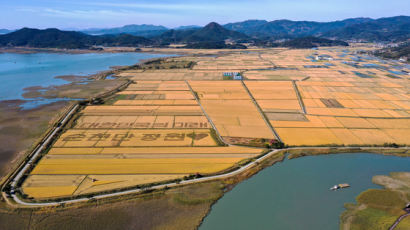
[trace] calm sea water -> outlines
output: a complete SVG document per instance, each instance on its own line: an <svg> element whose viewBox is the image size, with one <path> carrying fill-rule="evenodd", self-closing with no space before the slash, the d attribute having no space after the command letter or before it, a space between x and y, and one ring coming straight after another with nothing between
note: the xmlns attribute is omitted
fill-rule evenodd
<svg viewBox="0 0 410 230"><path fill-rule="evenodd" d="M108 70L110 66L127 65L135 64L144 59L163 57L172 55L137 53L100 53L78 54L59 54L47 53L25 54L0 53L0 100L5 100L22 99L23 88L33 86L42 86L59 85L67 83L65 80L53 78L56 76L67 75L87 75L96 73L100 71ZM41 99L39 100L29 100L33 105L44 104Z"/></svg>
<svg viewBox="0 0 410 230"><path fill-rule="evenodd" d="M248 180L241 183L228 193L215 204L199 230L247 230L251 229L258 230L302 230L339 230L339 217L344 210L344 203L355 202L355 197L369 188L381 188L370 181L374 175L386 175L391 172L410 171L410 158L404 158L371 154L357 154L350 154L329 155L305 157L285 161L265 169ZM351 188L330 192L329 187L339 183L349 183Z"/></svg>

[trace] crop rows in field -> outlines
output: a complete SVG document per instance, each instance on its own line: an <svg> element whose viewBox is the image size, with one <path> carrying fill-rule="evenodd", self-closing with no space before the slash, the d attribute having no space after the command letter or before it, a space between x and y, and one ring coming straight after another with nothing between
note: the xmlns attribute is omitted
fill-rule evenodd
<svg viewBox="0 0 410 230"><path fill-rule="evenodd" d="M205 116L94 116L82 116L77 120L74 128L83 129L131 129L129 128L138 129L156 129L160 128L171 129L196 128L194 129L203 128L211 128L210 124Z"/></svg>

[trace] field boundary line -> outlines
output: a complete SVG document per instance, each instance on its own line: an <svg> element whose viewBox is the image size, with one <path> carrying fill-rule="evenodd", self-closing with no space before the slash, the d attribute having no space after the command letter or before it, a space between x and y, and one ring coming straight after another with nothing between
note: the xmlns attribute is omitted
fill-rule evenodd
<svg viewBox="0 0 410 230"><path fill-rule="evenodd" d="M298 99L299 104L303 112L303 114L307 114L305 106L303 101L299 90L295 80L292 80L292 84L295 91L296 95Z"/></svg>

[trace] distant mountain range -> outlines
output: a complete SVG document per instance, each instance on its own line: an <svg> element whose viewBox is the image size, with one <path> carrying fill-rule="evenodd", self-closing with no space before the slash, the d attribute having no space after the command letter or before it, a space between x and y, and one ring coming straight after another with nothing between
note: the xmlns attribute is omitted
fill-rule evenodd
<svg viewBox="0 0 410 230"><path fill-rule="evenodd" d="M392 17L376 19L366 18L352 18L339 21L325 22L303 21L279 20L272 21L260 20L247 20L242 22L230 23L223 25L225 29L242 33L252 38L273 40L278 39L290 39L300 37L312 36L343 40L357 40L374 42L375 41L404 41L410 38L410 16L398 16ZM202 28L198 26L183 26L173 29L169 29L163 26L145 25L130 25L119 28L105 29L94 29L81 31L90 34L114 34L125 33L150 38L162 36L160 37L167 41L166 37L171 37L170 41L178 42L191 39L182 39L188 34L192 34L194 30L198 30Z"/></svg>
<svg viewBox="0 0 410 230"><path fill-rule="evenodd" d="M193 29L197 29L201 28L201 26L193 25L190 25L186 26L180 26L173 29L176 30L184 30Z"/></svg>
<svg viewBox="0 0 410 230"><path fill-rule="evenodd" d="M104 29L100 28L96 28L79 31L90 35L98 35L117 34L124 34L122 33L129 34L139 36L150 37L159 35L168 30L169 30L167 27L161 26L143 24L141 25L127 25L122 27L114 28L106 28Z"/></svg>
<svg viewBox="0 0 410 230"><path fill-rule="evenodd" d="M202 43L198 45L191 45L191 47L220 47L221 41L229 41L235 43L251 43L266 46L279 46L301 47L346 45L336 40L351 41L392 42L399 42L410 40L410 16L398 16L394 17L377 19L363 18L346 19L342 21L327 22L294 21L286 20L267 21L261 20L249 20L242 22L232 23L222 26L214 22L210 23L204 27L192 26L185 26L170 30L163 26L147 25L130 25L122 27L109 29L91 29L80 32L51 29L42 30L26 28L0 36L0 46L20 46L43 47L72 48L81 48L95 46L145 46L150 45L165 46L171 43L183 43L187 44ZM331 39L338 42L329 42Z"/></svg>
<svg viewBox="0 0 410 230"><path fill-rule="evenodd" d="M201 42L212 42L228 40L237 40L250 38L244 34L239 32L226 29L220 25L214 22L212 22L202 28L189 29L181 30L170 30L155 38L161 42L166 43L175 43L182 42L186 43Z"/></svg>
<svg viewBox="0 0 410 230"><path fill-rule="evenodd" d="M355 18L353 19L347 19L342 21L326 22L300 21L281 20L277 20L269 22L261 20L250 20L242 22L227 24L225 25L225 29L226 28L238 31L246 34L250 36L262 38L262 37L285 38L290 38L308 36L321 36L327 32L346 27L346 26L358 24L370 21L373 19L365 18Z"/></svg>
<svg viewBox="0 0 410 230"><path fill-rule="evenodd" d="M153 41L143 37L139 37L127 34L115 35L94 36L74 31L63 31L56 29L50 29L42 30L36 29L25 28L4 35L0 35L0 46L4 47L6 46L10 46L14 47L19 46L41 48L54 48L77 49L89 48L93 46L117 46L134 47L142 45L152 45Z"/></svg>
<svg viewBox="0 0 410 230"><path fill-rule="evenodd" d="M0 29L0 34L6 34L14 31L12 30L4 29Z"/></svg>
<svg viewBox="0 0 410 230"><path fill-rule="evenodd" d="M399 16L397 17L383 18L369 21L357 24L353 24L337 29L329 31L323 34L324 37L341 39L342 40L353 40L376 41L404 41L410 38L410 16Z"/></svg>
<svg viewBox="0 0 410 230"><path fill-rule="evenodd" d="M270 43L269 41L253 40L248 36L242 33L226 29L217 23L213 22L200 29L171 30L151 39L128 34L106 35L95 36L73 31L61 31L57 29L50 29L42 30L26 28L0 36L0 46L5 47L25 47L48 48L84 49L97 48L100 46L124 46L128 47L149 46L166 46L172 42L183 43L187 44L186 48L191 48L198 49L202 48L209 49L241 49L247 47L239 43L248 42L252 42L256 45L272 47L310 48L314 47L323 46L349 45L345 42L312 37L298 38L280 43ZM230 43L225 43L225 41L230 41Z"/></svg>

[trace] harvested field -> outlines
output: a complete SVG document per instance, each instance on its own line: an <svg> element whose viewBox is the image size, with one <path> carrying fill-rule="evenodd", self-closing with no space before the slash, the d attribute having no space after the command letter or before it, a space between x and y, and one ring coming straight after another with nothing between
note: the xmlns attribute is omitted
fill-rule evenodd
<svg viewBox="0 0 410 230"><path fill-rule="evenodd" d="M331 108L343 108L345 107L341 104L335 99L328 99L322 98L320 99L322 103L326 105L326 107Z"/></svg>
<svg viewBox="0 0 410 230"><path fill-rule="evenodd" d="M222 80L222 74L223 70L194 70L196 71L185 69L178 70L148 70L143 72L129 71L125 71L118 76L122 76L130 78L135 81L142 82L148 81L146 79L161 81L172 81L195 80Z"/></svg>
<svg viewBox="0 0 410 230"><path fill-rule="evenodd" d="M130 84L126 90L136 90L134 91L143 90L154 90L159 91L157 90L174 91L188 91L189 89L184 81L137 81L136 84Z"/></svg>
<svg viewBox="0 0 410 230"><path fill-rule="evenodd" d="M319 127L326 127L326 126L321 120L319 116L306 115L306 120L281 120L272 120L270 121L273 126L276 127L295 127L293 128L300 127L312 127L310 128Z"/></svg>
<svg viewBox="0 0 410 230"><path fill-rule="evenodd" d="M306 117L304 114L298 113L277 113L265 112L265 114L269 120L280 121L307 121Z"/></svg>

